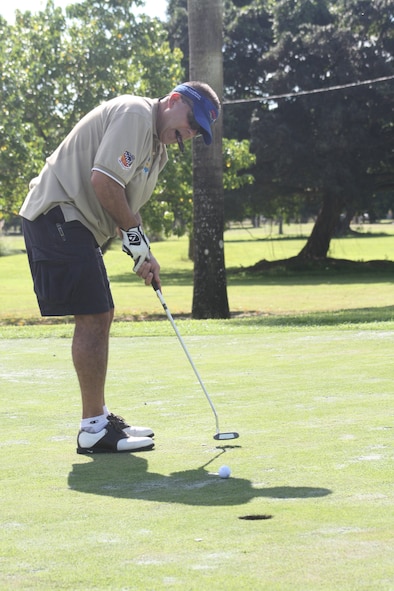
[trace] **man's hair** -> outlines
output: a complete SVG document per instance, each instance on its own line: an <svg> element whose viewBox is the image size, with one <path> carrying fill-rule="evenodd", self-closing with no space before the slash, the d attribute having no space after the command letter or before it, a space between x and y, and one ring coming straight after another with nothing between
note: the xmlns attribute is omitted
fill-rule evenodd
<svg viewBox="0 0 394 591"><path fill-rule="evenodd" d="M212 102L217 109L220 113L221 106L219 98L215 92L207 83L198 81L189 81L184 83L185 85L193 88Z"/></svg>

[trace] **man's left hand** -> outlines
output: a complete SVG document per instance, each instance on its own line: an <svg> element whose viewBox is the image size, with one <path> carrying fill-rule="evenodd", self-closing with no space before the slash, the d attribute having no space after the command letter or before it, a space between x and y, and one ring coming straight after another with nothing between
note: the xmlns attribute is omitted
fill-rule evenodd
<svg viewBox="0 0 394 591"><path fill-rule="evenodd" d="M150 260L150 244L148 239L140 226L137 226L126 230L121 229L122 237L122 250L132 257L135 264L133 269L137 274L144 261Z"/></svg>

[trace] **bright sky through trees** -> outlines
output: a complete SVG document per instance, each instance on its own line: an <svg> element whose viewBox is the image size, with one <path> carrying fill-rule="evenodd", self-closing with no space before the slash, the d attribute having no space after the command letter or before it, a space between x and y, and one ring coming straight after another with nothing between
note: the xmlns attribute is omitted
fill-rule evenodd
<svg viewBox="0 0 394 591"><path fill-rule="evenodd" d="M11 25L14 21L15 10L19 10L23 12L28 10L34 13L44 9L47 0L16 0L13 2L2 2L0 8L0 13ZM156 17L164 19L167 6L167 0L145 0L145 7L139 10L145 13L152 17ZM54 0L54 4L65 9L66 6L70 4L76 3L77 0Z"/></svg>

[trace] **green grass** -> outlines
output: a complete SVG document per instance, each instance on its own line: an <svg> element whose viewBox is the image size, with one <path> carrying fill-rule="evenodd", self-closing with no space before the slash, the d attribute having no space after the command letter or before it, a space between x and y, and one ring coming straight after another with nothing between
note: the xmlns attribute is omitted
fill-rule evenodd
<svg viewBox="0 0 394 591"><path fill-rule="evenodd" d="M228 295L232 314L250 313L282 315L342 310L378 308L384 309L393 305L392 292L393 277L387 273L361 274L330 273L320 274L287 274L248 276L239 273L239 269L253 264L264 258L271 260L296 255L306 240L298 235L308 236L311 227L283 227L290 233L284 237L272 236L271 241L265 227L259 229L237 228L225 233L225 256L228 269ZM8 251L14 254L0 258L0 275L2 279L2 311L0 321L16 324L39 319L35 297L32 291L30 274L21 238L6 238ZM120 253L118 243L105 256L115 301L117 318L138 317L160 313L161 309L157 300L132 272L129 258ZM187 257L187 239L173 239L151 245L162 266L163 291L173 314L190 314L192 300L192 264ZM374 235L371 231L363 236L332 241L332 249L352 260L393 259L394 245L394 224L381 224L374 225ZM366 255L360 258L361 250Z"/></svg>
<svg viewBox="0 0 394 591"><path fill-rule="evenodd" d="M70 338L2 340L0 353L2 380L2 441L0 449L2 470L0 544L1 556L0 585L2 589L197 590L271 589L288 591L393 590L392 550L394 537L392 470L392 370L394 322L379 326L299 327L257 327L241 333L227 328L229 323L221 322L222 334L187 335L189 349L217 406L222 430L238 429L241 437L226 448L213 440L214 420L208 405L174 336L132 337L133 330L112 340L108 390L111 409L155 428L157 447L153 452L115 457L86 458L75 454L75 435L80 413L77 386L70 362ZM221 480L214 474L224 462L233 469L230 480ZM265 515L273 518L259 521L239 520L244 515Z"/></svg>
<svg viewBox="0 0 394 591"><path fill-rule="evenodd" d="M269 261L282 259L297 255L304 245L312 229L312 224L304 224L298 225L292 224L283 226L283 235L279 235L277 226L272 227L268 224L257 229L246 226L234 228L225 233L226 253L226 261L228 267L249 266L264 258ZM357 261L363 261L379 259L384 260L393 260L394 224L390 222L382 222L378 224L357 226L351 227L357 234L340 238L335 238L331 241L328 255L335 258L346 258ZM247 241L247 260L243 248Z"/></svg>
<svg viewBox="0 0 394 591"><path fill-rule="evenodd" d="M72 322L49 325L39 321L25 257L17 252L23 246L13 239L6 244L9 255L0 258L2 290L0 357L2 434L0 445L2 484L0 491L0 589L23 591L165 591L234 591L254 589L274 591L394 591L392 551L394 541L393 488L392 360L394 355L394 310L390 275L289 275L253 278L229 271L229 298L234 317L226 321L195 321L189 319L192 290L191 266L186 257L187 241L176 239L154 245L162 265L166 299L218 411L221 430L239 430L240 438L225 446L213 440L216 421L168 321L151 320L164 316L155 295L132 276L127 258L114 249L105 255L120 319L112 329L107 396L109 408L135 422L152 426L156 432L156 449L149 453L86 457L74 453L80 414L78 387L70 357ZM244 229L233 230L226 239L226 258L231 267L251 264L262 258L266 229L262 228L257 241ZM372 258L392 257L392 249L376 257L383 243L392 245L393 237L365 237ZM232 478L223 481L215 474L222 463L232 468ZM298 238L276 238L290 253ZM348 241L347 258L361 248ZM270 519L244 520L244 516L264 516ZM127 317L151 319L139 322L124 321Z"/></svg>

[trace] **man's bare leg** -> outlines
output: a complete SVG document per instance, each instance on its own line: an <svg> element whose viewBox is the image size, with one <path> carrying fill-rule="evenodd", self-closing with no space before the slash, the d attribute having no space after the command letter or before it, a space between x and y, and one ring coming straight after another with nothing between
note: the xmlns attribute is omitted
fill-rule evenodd
<svg viewBox="0 0 394 591"><path fill-rule="evenodd" d="M72 357L80 386L82 401L82 418L87 418L102 415L105 402L104 393L108 361L109 341L109 332L115 311L111 310L105 313L89 315L75 315L75 328L72 346Z"/></svg>
<svg viewBox="0 0 394 591"><path fill-rule="evenodd" d="M110 328L113 318L113 309L107 313L92 315L75 315L75 328L72 346L72 355L74 364L79 381L82 400L82 419L89 419L93 417L103 417L105 400L104 393L108 361L109 339ZM155 446L152 440L153 431L144 427L131 427L122 421L118 417L114 417L107 425L96 433L87 432L81 429L78 435L78 453L90 453L114 451L133 451L150 450Z"/></svg>

